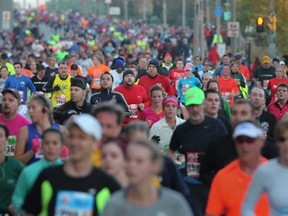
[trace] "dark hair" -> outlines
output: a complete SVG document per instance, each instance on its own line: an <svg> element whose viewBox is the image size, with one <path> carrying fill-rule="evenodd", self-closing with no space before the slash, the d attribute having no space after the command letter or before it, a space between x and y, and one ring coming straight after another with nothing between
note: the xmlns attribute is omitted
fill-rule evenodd
<svg viewBox="0 0 288 216"><path fill-rule="evenodd" d="M9 73L8 67L4 65L2 67L1 65L0 72L2 69L6 69Z"/></svg>
<svg viewBox="0 0 288 216"><path fill-rule="evenodd" d="M103 79L101 78L105 75L110 75L110 76L112 80L112 82L114 82L114 78L111 73L107 72L105 72L101 75L100 79Z"/></svg>
<svg viewBox="0 0 288 216"><path fill-rule="evenodd" d="M176 64L178 61L182 61L184 64L184 60L182 58L178 57L175 61Z"/></svg>
<svg viewBox="0 0 288 216"><path fill-rule="evenodd" d="M278 90L280 87L286 88L288 91L288 85L286 83L282 83L278 85L276 89Z"/></svg>
<svg viewBox="0 0 288 216"><path fill-rule="evenodd" d="M59 137L62 144L64 143L64 137L62 133L59 129L51 127L52 128L45 129L42 134L42 137L43 141L44 141L47 134L52 133L57 134Z"/></svg>
<svg viewBox="0 0 288 216"><path fill-rule="evenodd" d="M110 143L113 143L117 145L121 150L124 155L125 158L126 156L127 144L124 140L120 138L115 138L111 137L106 140L105 141L101 146L102 149L105 145L106 145Z"/></svg>
<svg viewBox="0 0 288 216"><path fill-rule="evenodd" d="M37 67L36 67L38 71L45 70L45 67L41 64L37 64Z"/></svg>
<svg viewBox="0 0 288 216"><path fill-rule="evenodd" d="M218 95L218 96L220 100L221 96L219 93L220 92L218 92L213 89L208 89L204 91L205 96L205 100L207 98L208 94L212 94L213 93Z"/></svg>
<svg viewBox="0 0 288 216"><path fill-rule="evenodd" d="M94 108L91 113L93 116L97 118L97 115L100 113L111 113L116 115L117 117L117 123L118 125L122 124L124 116L124 112L123 108L119 105L118 104L114 104L107 102L102 102L104 103L99 103L99 105L97 104Z"/></svg>
<svg viewBox="0 0 288 216"><path fill-rule="evenodd" d="M8 139L9 135L9 131L6 125L2 123L0 123L0 128L2 128L4 130L6 139Z"/></svg>
<svg viewBox="0 0 288 216"><path fill-rule="evenodd" d="M152 97L152 93L155 91L161 91L162 92L162 96L165 97L165 93L164 89L160 86L159 85L155 85L151 87L150 90L150 97Z"/></svg>
<svg viewBox="0 0 288 216"><path fill-rule="evenodd" d="M216 83L218 86L219 89L219 84L217 80L213 79L211 80L209 80L207 84L207 88L208 90L211 83Z"/></svg>
<svg viewBox="0 0 288 216"><path fill-rule="evenodd" d="M233 107L241 104L248 104L246 105L250 106L252 113L253 115L255 111L254 107L250 101L242 98L240 98L235 100L233 106L232 104L231 112L233 109Z"/></svg>
<svg viewBox="0 0 288 216"><path fill-rule="evenodd" d="M21 62L16 62L12 65L16 66L14 65L20 65L21 68L23 68L23 66Z"/></svg>

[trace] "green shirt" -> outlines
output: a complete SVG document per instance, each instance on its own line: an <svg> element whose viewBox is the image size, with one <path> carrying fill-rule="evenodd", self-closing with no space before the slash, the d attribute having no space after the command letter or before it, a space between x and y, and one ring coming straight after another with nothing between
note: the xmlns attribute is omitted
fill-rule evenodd
<svg viewBox="0 0 288 216"><path fill-rule="evenodd" d="M7 211L8 205L10 205L13 192L18 178L24 166L21 162L14 159L10 157L5 157L5 158L4 162L0 164L0 214Z"/></svg>
<svg viewBox="0 0 288 216"><path fill-rule="evenodd" d="M275 68L272 66L271 66L267 69L263 68L263 66L261 66L256 69L254 75L253 73L253 77L257 79L259 81L260 81L264 89L267 89L267 86L268 82L270 79L275 77L276 76L275 73Z"/></svg>
<svg viewBox="0 0 288 216"><path fill-rule="evenodd" d="M59 157L55 162L50 162L45 159L43 159L32 164L25 168L19 177L18 181L17 182L15 190L12 197L12 203L14 208L19 212L23 211L22 210L21 208L25 200L24 200L26 196L32 187L38 176L41 171L46 168L52 166L60 165L64 163L62 161Z"/></svg>

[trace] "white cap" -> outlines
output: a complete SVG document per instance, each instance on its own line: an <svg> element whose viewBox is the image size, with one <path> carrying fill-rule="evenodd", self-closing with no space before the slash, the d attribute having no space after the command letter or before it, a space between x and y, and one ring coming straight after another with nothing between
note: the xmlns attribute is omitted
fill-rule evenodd
<svg viewBox="0 0 288 216"><path fill-rule="evenodd" d="M285 62L284 61L280 61L279 65L280 64L281 65L285 65Z"/></svg>
<svg viewBox="0 0 288 216"><path fill-rule="evenodd" d="M255 125L254 123L250 122L241 122L243 123L239 123L235 128L233 134L233 138L236 138L240 136L246 136L251 138L255 138L260 137L264 134L263 133L262 129Z"/></svg>
<svg viewBox="0 0 288 216"><path fill-rule="evenodd" d="M97 140L101 140L102 138L102 128L100 124L96 118L89 114L80 114L70 121L68 121L67 126L67 128L69 128L73 125L76 125L85 133L92 136L93 137Z"/></svg>

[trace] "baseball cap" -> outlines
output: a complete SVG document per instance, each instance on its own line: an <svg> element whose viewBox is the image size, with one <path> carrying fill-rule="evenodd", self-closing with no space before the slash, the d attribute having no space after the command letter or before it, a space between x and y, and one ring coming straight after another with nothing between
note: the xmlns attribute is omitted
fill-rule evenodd
<svg viewBox="0 0 288 216"><path fill-rule="evenodd" d="M71 70L78 70L78 65L76 64L72 64L71 66Z"/></svg>
<svg viewBox="0 0 288 216"><path fill-rule="evenodd" d="M279 65L280 64L281 65L285 65L285 62L284 61L280 61Z"/></svg>
<svg viewBox="0 0 288 216"><path fill-rule="evenodd" d="M120 59L117 59L115 62L115 68L120 67L124 67L124 61Z"/></svg>
<svg viewBox="0 0 288 216"><path fill-rule="evenodd" d="M268 56L263 56L262 59L262 63L270 63L270 57Z"/></svg>
<svg viewBox="0 0 288 216"><path fill-rule="evenodd" d="M198 105L202 104L204 102L205 98L204 92L200 88L196 87L193 87L187 90L189 91L186 92L185 99L185 106L194 105L192 104Z"/></svg>
<svg viewBox="0 0 288 216"><path fill-rule="evenodd" d="M10 88L6 89L2 91L2 95L5 95L5 93L9 93L13 94L18 101L22 100L21 99L21 97L18 91L19 90L13 89L8 89Z"/></svg>
<svg viewBox="0 0 288 216"><path fill-rule="evenodd" d="M262 129L258 127L255 123L247 121L243 122L241 122L237 125L236 126L233 133L233 138L236 138L240 136L246 136L251 138L255 138L260 137L264 134L263 133Z"/></svg>
<svg viewBox="0 0 288 216"><path fill-rule="evenodd" d="M184 71L188 71L187 70L191 71L192 69L193 68L189 65L187 65L184 67Z"/></svg>
<svg viewBox="0 0 288 216"><path fill-rule="evenodd" d="M97 140L101 140L102 136L102 128L100 124L97 119L89 114L85 114L85 113L77 116L73 119L69 121L68 120L67 126L68 130L71 126L76 125L85 133L93 137Z"/></svg>
<svg viewBox="0 0 288 216"><path fill-rule="evenodd" d="M172 53L170 52L165 52L163 56L164 58L168 56L172 57Z"/></svg>
<svg viewBox="0 0 288 216"><path fill-rule="evenodd" d="M242 58L241 54L236 54L235 57L235 59L241 59Z"/></svg>

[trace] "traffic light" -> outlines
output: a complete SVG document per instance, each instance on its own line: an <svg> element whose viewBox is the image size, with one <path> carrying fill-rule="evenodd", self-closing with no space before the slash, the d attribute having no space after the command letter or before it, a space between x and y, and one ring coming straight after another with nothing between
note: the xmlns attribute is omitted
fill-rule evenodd
<svg viewBox="0 0 288 216"><path fill-rule="evenodd" d="M277 23L277 19L276 16L269 16L267 17L270 23L268 24L267 25L270 30L270 31L275 32L277 28L276 23Z"/></svg>
<svg viewBox="0 0 288 216"><path fill-rule="evenodd" d="M260 16L261 17L257 17L256 22L256 31L259 33L264 32L264 18Z"/></svg>

